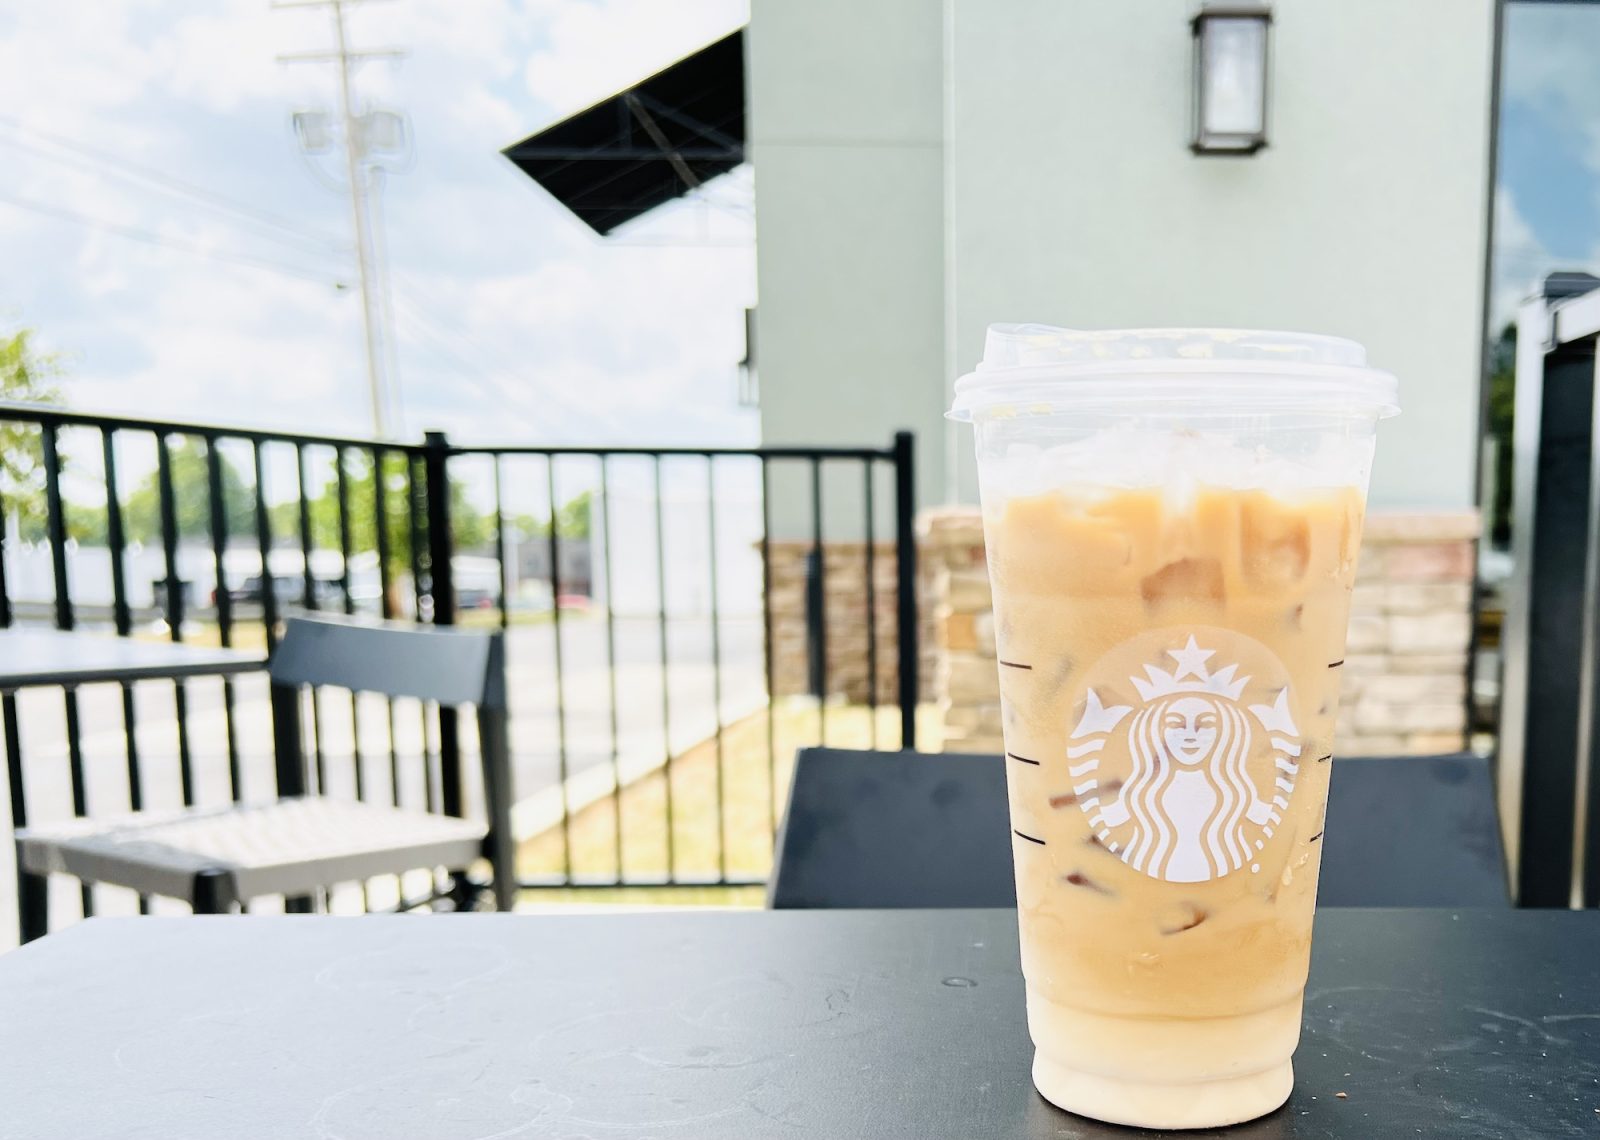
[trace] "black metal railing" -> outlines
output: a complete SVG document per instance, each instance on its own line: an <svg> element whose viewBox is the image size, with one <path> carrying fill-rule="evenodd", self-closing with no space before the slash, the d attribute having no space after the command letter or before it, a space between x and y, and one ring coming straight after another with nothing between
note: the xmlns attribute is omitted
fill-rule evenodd
<svg viewBox="0 0 1600 1140"><path fill-rule="evenodd" d="M157 636L272 649L286 612L323 610L443 623L491 622L510 632L515 793L526 811L524 886L759 883L762 859L733 857L734 840L769 851L780 810L782 765L796 742L915 746L918 660L912 437L902 432L888 448L462 447L433 432L416 444L102 416L42 405L0 404L0 425L12 429L0 501L0 626L40 620L63 630L93 624L121 636ZM83 747L86 724L76 689L61 692L61 728L73 816L150 806L152 763L175 762L177 800L193 806L221 788L234 801L250 795L254 767L266 762L257 734L266 682L249 679L171 682L170 745L151 752L135 684L118 686L126 799L105 804ZM819 587L808 594L813 683L778 692L789 644L778 645L775 548L809 547ZM828 607L846 604L822 581L846 526L857 527L865 595L863 661L845 663L828 639ZM466 742L450 709L401 732L393 702L386 711L391 795L400 800L401 737L413 740L429 772L460 770ZM42 698L1 698L14 826L28 821L23 722ZM324 709L313 694L309 729L318 781L326 767ZM222 720L216 740L199 741L192 690ZM363 724L352 698L349 746L362 796ZM880 669L894 662L893 717L880 724ZM633 866L626 847L645 833L663 850ZM757 809L734 802L755 772L764 776ZM133 557L152 575L148 603L134 597ZM893 600L893 645L880 645L881 602ZM842 672L866 674L853 699L828 678ZM478 556L493 578L465 582L463 564ZM886 557L895 563L891 600L879 588ZM423 794L450 796L449 782L426 776ZM215 585L208 597L193 595L201 567ZM751 500L735 513L726 499L730 486ZM729 612L741 590L760 604ZM759 558L759 568L740 567L730 551ZM93 913L96 892L83 888L83 913ZM86 565L108 563L89 586ZM729 706L757 694L760 708Z"/></svg>
<svg viewBox="0 0 1600 1140"><path fill-rule="evenodd" d="M575 863L573 829L576 814L565 796L571 780L566 649L560 526L550 525L544 537L553 596L548 661L555 698L548 742L556 762L554 787L561 789L559 859L552 865L523 874L524 888L573 885L699 885L761 882L761 876L730 867L723 778L727 767L729 725L725 722L723 636L727 623L720 606L717 470L720 462L755 466L750 483L760 487L761 663L767 697L775 695L773 587L773 468L793 464L808 469L810 493L804 511L813 558L820 563L827 544L822 479L826 467L861 467L860 534L867 615L864 747L880 745L876 570L878 561L876 473L887 472L893 477L898 745L916 747L918 644L913 490L913 440L901 432L889 448L455 447L435 433L423 444L435 487L449 487L451 464L485 458L492 464L493 516L497 523L493 545L501 583L507 580L505 473L509 463L532 463L539 470L543 516L555 520L561 508L556 475L563 460L588 464L601 531L599 584L606 597L603 637L596 638L606 690L605 762L617 793L610 798L613 877L595 876ZM623 772L617 684L619 607L609 602L615 597L614 468L629 460L646 468L653 529L654 609L643 618L654 625L654 663L659 677L661 756L669 758L683 750L674 745L673 657L667 579L670 557L666 544L664 465L670 462L698 466L703 487L706 584L705 628L710 672L711 756L715 865L685 868L678 858L682 815L670 766L662 775L664 870L631 878L624 870ZM432 588L439 599L454 597L451 501L439 492L430 509ZM761 736L768 782L763 830L767 848L775 834L779 808L779 718L768 705ZM809 598L810 652L827 661L827 592ZM807 742L828 741L828 705L835 695L826 682L815 696L816 727ZM498 610L502 627L509 623L512 609L502 600Z"/></svg>

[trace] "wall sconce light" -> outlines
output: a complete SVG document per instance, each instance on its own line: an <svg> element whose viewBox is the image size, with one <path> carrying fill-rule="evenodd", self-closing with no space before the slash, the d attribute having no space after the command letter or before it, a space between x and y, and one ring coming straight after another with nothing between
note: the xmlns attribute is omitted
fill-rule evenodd
<svg viewBox="0 0 1600 1140"><path fill-rule="evenodd" d="M1271 10L1263 5L1216 4L1203 7L1192 19L1194 54L1194 127L1191 149L1198 154L1251 155L1268 144L1266 134Z"/></svg>

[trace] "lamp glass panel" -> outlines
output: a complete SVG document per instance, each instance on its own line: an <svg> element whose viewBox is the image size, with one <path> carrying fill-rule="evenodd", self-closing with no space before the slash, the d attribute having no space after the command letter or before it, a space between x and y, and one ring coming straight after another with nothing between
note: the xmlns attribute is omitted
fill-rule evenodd
<svg viewBox="0 0 1600 1140"><path fill-rule="evenodd" d="M1258 136L1264 134L1266 49L1267 24L1260 19L1219 17L1204 21L1202 52L1203 118L1201 130L1203 136L1231 135Z"/></svg>

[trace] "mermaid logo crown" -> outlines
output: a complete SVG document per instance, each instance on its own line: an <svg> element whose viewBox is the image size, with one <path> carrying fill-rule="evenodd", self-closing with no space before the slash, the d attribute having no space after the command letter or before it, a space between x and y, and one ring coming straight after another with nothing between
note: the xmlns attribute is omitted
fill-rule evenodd
<svg viewBox="0 0 1600 1140"><path fill-rule="evenodd" d="M1199 648L1195 638L1191 635L1184 649L1167 651L1178 666L1169 672L1152 665L1145 665L1146 680L1135 677L1128 678L1145 702L1179 693L1204 693L1238 700L1251 678L1247 676L1235 678L1238 665L1230 665L1214 672L1208 670L1205 663L1216 651Z"/></svg>

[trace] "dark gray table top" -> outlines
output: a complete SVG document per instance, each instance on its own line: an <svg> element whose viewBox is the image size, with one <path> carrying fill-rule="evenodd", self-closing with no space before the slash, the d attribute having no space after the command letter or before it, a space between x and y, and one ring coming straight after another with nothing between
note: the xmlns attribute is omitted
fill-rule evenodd
<svg viewBox="0 0 1600 1140"><path fill-rule="evenodd" d="M1013 912L947 910L340 918L95 919L0 958L0 1138L343 1138L465 1140L490 1137L679 1138L1130 1138L1147 1134L1068 1117L1039 1099L1030 1084ZM1600 912L1331 911L1321 915L1295 1092L1282 1111L1224 1134L1253 1138L1593 1137L1600 1133Z"/></svg>
<svg viewBox="0 0 1600 1140"><path fill-rule="evenodd" d="M0 632L0 691L32 686L225 675L255 671L265 667L265 656L259 653L126 638L95 633L41 629L12 628Z"/></svg>

